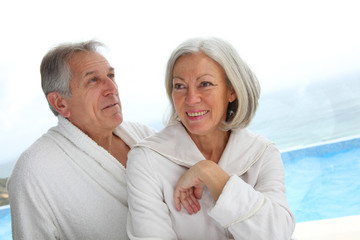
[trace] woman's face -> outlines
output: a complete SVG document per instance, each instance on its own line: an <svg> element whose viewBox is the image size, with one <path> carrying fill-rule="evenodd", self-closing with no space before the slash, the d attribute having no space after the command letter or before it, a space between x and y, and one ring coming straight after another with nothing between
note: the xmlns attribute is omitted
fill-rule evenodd
<svg viewBox="0 0 360 240"><path fill-rule="evenodd" d="M194 54L181 56L175 63L173 71L173 85L172 96L175 109L182 122L190 134L199 135L204 136L219 131L223 120L225 121L228 103L236 100L236 93L226 84L225 73L221 66L216 62L203 53L199 52Z"/></svg>

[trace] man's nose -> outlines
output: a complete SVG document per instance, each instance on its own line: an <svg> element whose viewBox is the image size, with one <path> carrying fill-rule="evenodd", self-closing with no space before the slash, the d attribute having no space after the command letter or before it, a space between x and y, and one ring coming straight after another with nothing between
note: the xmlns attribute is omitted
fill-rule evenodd
<svg viewBox="0 0 360 240"><path fill-rule="evenodd" d="M118 90L116 82L114 81L115 80L108 77L105 77L103 81L105 92L104 90L104 95L113 94L117 94L118 92Z"/></svg>

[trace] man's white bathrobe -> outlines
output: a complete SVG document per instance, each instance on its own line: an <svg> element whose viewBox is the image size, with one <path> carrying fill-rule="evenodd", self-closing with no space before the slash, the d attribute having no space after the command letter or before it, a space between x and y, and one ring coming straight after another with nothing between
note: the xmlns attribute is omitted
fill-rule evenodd
<svg viewBox="0 0 360 240"><path fill-rule="evenodd" d="M149 237L153 239L212 239L277 240L290 239L294 229L295 221L288 205L285 193L284 176L284 170L280 153L274 145L263 137L253 134L245 129L236 130L232 131L226 147L218 164L223 169L231 176L216 203L206 188L200 201L201 210L196 214L190 216L184 208L179 212L175 209L173 195L176 184L180 176L185 173L188 168L204 158L182 125L180 123L164 129L160 132L136 145L128 155L127 171L129 204L128 233L130 238L139 239Z"/></svg>
<svg viewBox="0 0 360 240"><path fill-rule="evenodd" d="M128 239L126 234L127 198L125 168L108 152L97 144L79 129L59 115L57 126L51 129L41 137L20 156L9 180L8 186L13 232L13 239L88 239ZM154 133L152 129L140 124L124 122L113 133L119 136L131 147L144 138Z"/></svg>

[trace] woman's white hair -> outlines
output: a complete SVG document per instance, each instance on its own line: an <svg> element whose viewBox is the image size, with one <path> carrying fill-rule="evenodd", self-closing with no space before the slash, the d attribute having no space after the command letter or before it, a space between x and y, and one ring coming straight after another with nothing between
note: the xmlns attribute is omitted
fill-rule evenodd
<svg viewBox="0 0 360 240"><path fill-rule="evenodd" d="M226 120L223 124L223 130L227 131L228 130L247 127L255 114L257 107L260 94L260 85L255 75L247 65L240 57L235 49L230 44L223 40L218 38L194 38L186 41L179 45L172 53L168 61L166 71L165 82L167 94L171 104L171 110L168 124L171 124L178 120L179 118L176 112L172 98L173 84L173 69L176 62L179 57L186 55L202 52L215 61L222 67L225 72L227 84L234 89L237 99L229 104L228 107Z"/></svg>

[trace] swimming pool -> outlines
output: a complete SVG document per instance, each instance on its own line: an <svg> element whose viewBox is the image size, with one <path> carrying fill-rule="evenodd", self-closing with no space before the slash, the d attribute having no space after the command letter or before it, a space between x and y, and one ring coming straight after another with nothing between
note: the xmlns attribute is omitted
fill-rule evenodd
<svg viewBox="0 0 360 240"><path fill-rule="evenodd" d="M287 196L290 207L294 214L297 222L301 222L341 217L356 215L360 215L360 183L359 179L360 169L360 138L356 138L343 141L335 142L281 153L285 169L285 177L287 192Z"/></svg>
<svg viewBox="0 0 360 240"><path fill-rule="evenodd" d="M11 228L11 222L10 209L8 205L6 206L4 206L0 207L0 239L3 240L10 240L12 239Z"/></svg>
<svg viewBox="0 0 360 240"><path fill-rule="evenodd" d="M360 167L360 138L354 138L305 148L282 152L282 156L285 169L285 178L287 191L287 195L290 207L294 214L297 222L301 222L356 215L360 215L360 183L359 179ZM0 240L11 240L11 225L10 210L8 206L0 207Z"/></svg>

